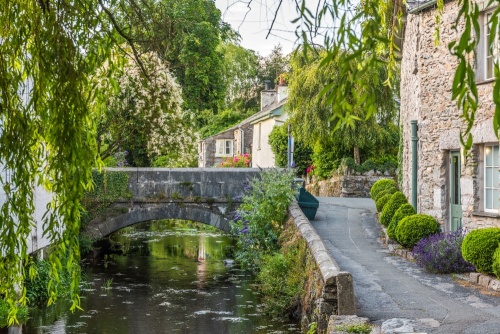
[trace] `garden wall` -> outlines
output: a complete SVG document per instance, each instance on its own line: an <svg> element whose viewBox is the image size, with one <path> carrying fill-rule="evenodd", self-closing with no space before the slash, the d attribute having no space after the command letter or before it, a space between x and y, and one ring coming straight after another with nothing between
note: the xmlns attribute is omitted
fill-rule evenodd
<svg viewBox="0 0 500 334"><path fill-rule="evenodd" d="M396 180L396 175L391 175L387 173L383 173L374 171L370 171L362 174L345 172L345 174L337 174L326 180L319 180L317 177L307 178L306 183L306 190L315 196L324 197L346 197L369 198L371 186L380 179L385 178L391 178Z"/></svg>
<svg viewBox="0 0 500 334"><path fill-rule="evenodd" d="M302 327L307 328L310 323L317 322L318 333L324 333L327 328L329 319L331 315L352 315L356 313L355 305L352 275L347 272L341 271L338 265L327 250L322 240L318 235L295 201L289 206L289 211L291 218L294 222L293 226L305 241L308 249L306 258L308 278L301 300Z"/></svg>

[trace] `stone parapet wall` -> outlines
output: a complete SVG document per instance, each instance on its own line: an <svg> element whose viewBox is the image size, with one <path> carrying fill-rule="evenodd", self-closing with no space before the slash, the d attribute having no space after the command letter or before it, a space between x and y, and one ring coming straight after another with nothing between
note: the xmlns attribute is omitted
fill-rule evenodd
<svg viewBox="0 0 500 334"><path fill-rule="evenodd" d="M124 200L143 201L149 202L152 198L161 199L173 198L175 199L200 198L202 199L211 198L218 201L234 201L245 194L245 187L249 184L252 179L260 177L261 172L266 171L258 168L107 168L106 170L112 172L122 172L127 174L129 178L128 187L131 197Z"/></svg>
<svg viewBox="0 0 500 334"><path fill-rule="evenodd" d="M289 212L297 229L307 244L308 254L315 264L316 269L308 284L307 289L302 304L307 307L301 311L306 318L307 323L316 322L318 327L318 332L323 333L327 328L330 315L352 315L356 313L354 294L353 279L351 274L347 272L341 271L338 265L327 250L322 240L317 233L296 202L294 201L289 208Z"/></svg>
<svg viewBox="0 0 500 334"><path fill-rule="evenodd" d="M315 196L324 197L341 197L364 198L370 198L370 189L375 182L383 178L390 178L396 180L396 176L371 171L363 174L357 174L334 175L330 178L325 180L319 180L314 177L306 181L306 190Z"/></svg>

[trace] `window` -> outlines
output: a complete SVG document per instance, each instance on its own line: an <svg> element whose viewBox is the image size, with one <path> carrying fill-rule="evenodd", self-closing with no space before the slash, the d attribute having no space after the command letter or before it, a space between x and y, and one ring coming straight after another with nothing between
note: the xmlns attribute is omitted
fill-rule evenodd
<svg viewBox="0 0 500 334"><path fill-rule="evenodd" d="M500 50L499 35L497 32L497 42L490 47L489 42L490 37L491 33L491 19L493 14L492 10L481 13L481 40L479 41L478 48L477 71L476 75L479 81L494 79L494 65L497 64L500 57Z"/></svg>
<svg viewBox="0 0 500 334"><path fill-rule="evenodd" d="M218 157L223 157L232 156L233 154L233 140L231 139L222 139L216 141L216 152L215 156Z"/></svg>
<svg viewBox="0 0 500 334"><path fill-rule="evenodd" d="M499 206L499 191L498 187L499 179L499 145L486 145L484 152L484 212L498 212Z"/></svg>

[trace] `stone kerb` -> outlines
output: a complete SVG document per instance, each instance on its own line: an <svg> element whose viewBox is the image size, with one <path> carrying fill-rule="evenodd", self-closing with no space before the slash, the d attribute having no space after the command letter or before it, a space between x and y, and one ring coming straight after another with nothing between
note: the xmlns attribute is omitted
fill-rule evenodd
<svg viewBox="0 0 500 334"><path fill-rule="evenodd" d="M324 285L320 302L319 309L325 315L354 315L356 312L354 297L353 279L350 273L341 271L337 263L327 250L323 242L301 210L296 201L289 206L289 212L302 236L305 240L312 255L320 271Z"/></svg>

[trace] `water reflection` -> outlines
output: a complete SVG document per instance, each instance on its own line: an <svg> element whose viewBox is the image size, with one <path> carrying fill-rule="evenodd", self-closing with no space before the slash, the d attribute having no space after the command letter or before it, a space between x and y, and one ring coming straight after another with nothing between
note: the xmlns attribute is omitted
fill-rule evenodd
<svg viewBox="0 0 500 334"><path fill-rule="evenodd" d="M201 228L191 222L173 221L155 221L122 230L111 238L115 254L108 254L87 269L88 282L83 288L82 311L71 313L67 311L68 305L62 303L35 313L23 333L199 333L298 333L297 325L271 321L260 312L258 297L251 288L253 278L233 265L225 265L223 260L230 256L232 239L208 228Z"/></svg>

